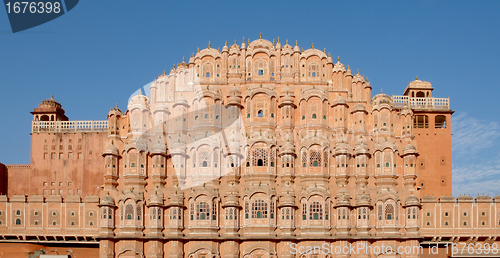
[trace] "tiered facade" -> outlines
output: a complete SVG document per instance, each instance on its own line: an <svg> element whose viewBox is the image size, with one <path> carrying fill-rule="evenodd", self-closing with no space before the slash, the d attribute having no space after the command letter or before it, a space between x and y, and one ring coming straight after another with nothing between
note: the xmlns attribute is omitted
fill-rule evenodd
<svg viewBox="0 0 500 258"><path fill-rule="evenodd" d="M439 242L440 255L446 257L444 245L449 242L494 243L500 231L500 197L459 197L457 203L451 195L451 141L449 100L432 97L432 84L417 79L409 83L402 96L372 95L369 80L313 47L304 51L297 46L259 39L217 49L207 47L160 76L151 84L149 96L137 95L131 98L125 113L116 107L109 112L107 121L70 122L60 105L52 98L43 102L33 113L32 165L6 165L7 183L0 198L0 234L6 242L26 245L30 242L60 244L88 244L87 251L103 258L124 257L378 257L374 250L383 246L407 252L397 255L385 253L383 257L422 257L428 255L407 250ZM372 253L346 251L342 248L349 245L371 247ZM326 244L332 252L301 253Z"/></svg>

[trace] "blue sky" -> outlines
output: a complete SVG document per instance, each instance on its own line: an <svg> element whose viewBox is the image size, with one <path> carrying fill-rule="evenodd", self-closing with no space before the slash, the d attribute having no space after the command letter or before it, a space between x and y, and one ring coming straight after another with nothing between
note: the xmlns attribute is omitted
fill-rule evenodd
<svg viewBox="0 0 500 258"><path fill-rule="evenodd" d="M452 109L456 111L452 118L453 144L454 195L483 193L500 194L500 129L498 75L500 68L500 2L496 1L307 1L302 2L288 1L226 1L222 2L204 1L81 1L76 7L64 16L43 25L20 33L12 34L6 13L0 8L0 83L1 91L0 162L7 164L29 164L31 110L52 94L62 104L70 120L104 120L111 107L118 103L123 110L131 93L177 63L211 41L212 47L222 47L225 41L241 43L243 37L256 40L261 32L264 38L297 41L300 47L309 48L313 42L315 48L327 50L333 56L340 56L340 61L368 77L375 93L382 88L386 94L402 94L408 82L418 77L433 84L435 97L450 97Z"/></svg>

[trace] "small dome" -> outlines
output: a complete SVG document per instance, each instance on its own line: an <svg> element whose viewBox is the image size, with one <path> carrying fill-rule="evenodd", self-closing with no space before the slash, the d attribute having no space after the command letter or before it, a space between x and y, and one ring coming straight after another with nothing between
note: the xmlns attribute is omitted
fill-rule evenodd
<svg viewBox="0 0 500 258"><path fill-rule="evenodd" d="M334 100L333 105L333 106L342 105L347 105L347 103L346 99L342 96L341 95L339 96Z"/></svg>
<svg viewBox="0 0 500 258"><path fill-rule="evenodd" d="M411 206L420 205L419 199L415 196L413 194L409 196L408 196L405 201L405 206Z"/></svg>
<svg viewBox="0 0 500 258"><path fill-rule="evenodd" d="M371 204L371 199L369 194L364 190L361 191L363 192L358 193L356 197L356 205L359 206L367 206Z"/></svg>
<svg viewBox="0 0 500 258"><path fill-rule="evenodd" d="M119 155L119 151L118 148L113 145L113 143L110 143L110 145L108 145L103 153L103 155Z"/></svg>
<svg viewBox="0 0 500 258"><path fill-rule="evenodd" d="M183 206L184 204L184 200L183 202L184 197L182 192L178 187L174 187L168 198L168 202L169 206Z"/></svg>
<svg viewBox="0 0 500 258"><path fill-rule="evenodd" d="M345 71L345 67L341 62L340 64L339 58L337 62L334 66L333 69L332 73L333 72L345 72L346 70Z"/></svg>
<svg viewBox="0 0 500 258"><path fill-rule="evenodd" d="M181 95L176 99L175 104L180 105L178 104L182 104L187 105L188 103L186 99L183 95Z"/></svg>
<svg viewBox="0 0 500 258"><path fill-rule="evenodd" d="M364 82L364 77L359 74L359 71L353 78L352 83L353 83L362 82L360 83Z"/></svg>
<svg viewBox="0 0 500 258"><path fill-rule="evenodd" d="M349 147L348 143L345 140L341 140L337 142L335 146L335 150L334 151L335 155L348 154L349 152Z"/></svg>
<svg viewBox="0 0 500 258"><path fill-rule="evenodd" d="M155 190L154 194L151 195L149 205L163 205L163 193L160 191Z"/></svg>
<svg viewBox="0 0 500 258"><path fill-rule="evenodd" d="M382 93L375 95L373 98L374 105L379 105L383 104L392 105L392 98L386 94Z"/></svg>
<svg viewBox="0 0 500 258"><path fill-rule="evenodd" d="M241 90L237 87L234 85L229 91L229 95L241 95Z"/></svg>
<svg viewBox="0 0 500 258"><path fill-rule="evenodd" d="M117 106L113 108L109 111L108 116L108 118L112 116L119 116L123 115L122 111L118 108L118 104L115 105Z"/></svg>
<svg viewBox="0 0 500 258"><path fill-rule="evenodd" d="M300 52L300 49L297 44L293 47L294 52L295 51L296 52Z"/></svg>
<svg viewBox="0 0 500 258"><path fill-rule="evenodd" d="M240 151L240 139L237 134L234 134L234 133L230 135L227 140L229 151L232 153L239 153Z"/></svg>
<svg viewBox="0 0 500 258"><path fill-rule="evenodd" d="M355 144L355 153L353 154L357 155L361 154L365 154L369 153L369 149L366 140L363 138L361 138L357 140Z"/></svg>
<svg viewBox="0 0 500 258"><path fill-rule="evenodd" d="M290 142L288 141L286 142L282 145L280 151L281 149L280 153L283 154L294 154L295 152L295 146Z"/></svg>
<svg viewBox="0 0 500 258"><path fill-rule="evenodd" d="M293 187L292 188L289 184L285 184L281 190L281 192L279 200L279 207L288 206L288 207L293 206L293 207L296 206L295 203L295 193Z"/></svg>
<svg viewBox="0 0 500 258"><path fill-rule="evenodd" d="M158 141L153 147L151 153L154 154L166 154L166 147L163 141L158 140Z"/></svg>
<svg viewBox="0 0 500 258"><path fill-rule="evenodd" d="M351 113L359 112L363 112L367 113L367 111L364 105L360 103L356 105L355 105L352 112Z"/></svg>
<svg viewBox="0 0 500 258"><path fill-rule="evenodd" d="M346 72L346 76L352 76L352 72L350 68L349 69L349 65ZM354 82L354 81L355 80L351 81Z"/></svg>
<svg viewBox="0 0 500 258"><path fill-rule="evenodd" d="M62 105L58 102L54 100L53 95L50 96L52 97L46 100L43 100L42 103L39 104L39 108L48 108L53 107L59 109L63 108L62 107Z"/></svg>
<svg viewBox="0 0 500 258"><path fill-rule="evenodd" d="M414 154L414 155L418 154L417 150L415 146L409 143L403 148L403 155L405 155Z"/></svg>
<svg viewBox="0 0 500 258"><path fill-rule="evenodd" d="M350 194L348 190L344 187L342 186L337 192L336 196L337 202L337 206L350 206Z"/></svg>
<svg viewBox="0 0 500 258"><path fill-rule="evenodd" d="M101 199L100 205L109 206L114 206L115 203L113 198L109 195L109 193Z"/></svg>
<svg viewBox="0 0 500 258"><path fill-rule="evenodd" d="M368 77L366 77L365 88L371 88L371 85L368 79Z"/></svg>
<svg viewBox="0 0 500 258"><path fill-rule="evenodd" d="M229 195L225 196L223 204L223 207L239 207L239 199L234 194L230 193Z"/></svg>

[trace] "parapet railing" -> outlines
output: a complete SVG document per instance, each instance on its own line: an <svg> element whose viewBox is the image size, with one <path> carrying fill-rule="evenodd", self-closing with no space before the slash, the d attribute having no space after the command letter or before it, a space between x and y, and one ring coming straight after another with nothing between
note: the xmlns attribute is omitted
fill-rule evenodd
<svg viewBox="0 0 500 258"><path fill-rule="evenodd" d="M405 105L413 109L435 109L446 110L450 109L449 98L445 98L423 97L417 97L401 96L397 96L393 95L392 97L395 107L404 107Z"/></svg>
<svg viewBox="0 0 500 258"><path fill-rule="evenodd" d="M100 132L108 130L108 120L103 120L97 121L91 120L89 121L32 121L32 133L41 133L70 132Z"/></svg>

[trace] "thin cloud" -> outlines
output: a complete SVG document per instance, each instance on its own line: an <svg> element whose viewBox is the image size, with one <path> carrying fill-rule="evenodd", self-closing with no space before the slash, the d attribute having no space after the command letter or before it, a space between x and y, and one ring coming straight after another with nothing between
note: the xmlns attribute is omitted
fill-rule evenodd
<svg viewBox="0 0 500 258"><path fill-rule="evenodd" d="M453 143L452 147L453 155L453 192L455 196L461 194L470 194L474 196L478 194L488 194L493 195L500 194L500 154L498 149L500 136L500 126L498 122L482 121L469 116L465 113L460 113L453 117L452 121Z"/></svg>
<svg viewBox="0 0 500 258"><path fill-rule="evenodd" d="M481 121L469 116L465 113L460 113L452 118L452 127L453 139L452 147L454 159L474 156L478 151L490 148L494 146L494 142L500 137L500 126L498 122Z"/></svg>

